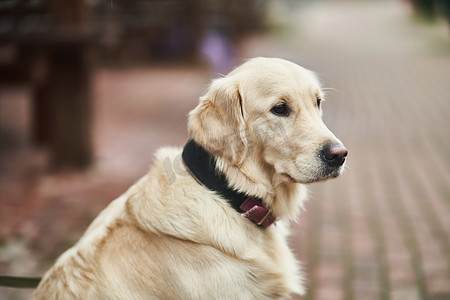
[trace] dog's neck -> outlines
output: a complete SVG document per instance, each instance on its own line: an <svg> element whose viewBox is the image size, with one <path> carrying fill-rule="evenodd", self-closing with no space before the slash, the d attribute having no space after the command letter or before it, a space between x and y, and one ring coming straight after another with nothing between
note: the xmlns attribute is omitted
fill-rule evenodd
<svg viewBox="0 0 450 300"><path fill-rule="evenodd" d="M216 158L200 145L193 140L190 140L183 149L182 158L187 169L198 182L207 188L215 192L227 200L231 206L245 217L259 226L267 227L277 220L270 208L267 208L259 198L241 191L239 191L229 184L227 179L224 174L219 171L216 167Z"/></svg>
<svg viewBox="0 0 450 300"><path fill-rule="evenodd" d="M225 158L217 158L217 167L222 173L226 174L229 182L233 187L241 191L245 191L262 199L264 205L271 208L280 220L286 219L289 220L295 220L298 216L300 211L299 209L302 205L307 193L306 185L291 182L276 172L274 167L268 164L259 154L263 150L250 147L245 159L238 165L230 163Z"/></svg>
<svg viewBox="0 0 450 300"><path fill-rule="evenodd" d="M248 197L259 200L264 208L268 208L280 219L292 219L296 218L305 195L306 190L303 185L292 183L287 183L283 181L269 168L260 162L252 160L252 156L248 157L239 167L231 165L223 158L214 156L194 141L190 140L183 150L183 159L187 168L196 179L202 184L208 188L217 192L227 199L236 211L243 210L239 207Z"/></svg>

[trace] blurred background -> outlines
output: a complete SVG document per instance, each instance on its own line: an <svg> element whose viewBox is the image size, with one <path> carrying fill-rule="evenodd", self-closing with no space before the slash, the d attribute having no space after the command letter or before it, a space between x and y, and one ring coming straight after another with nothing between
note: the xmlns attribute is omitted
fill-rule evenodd
<svg viewBox="0 0 450 300"><path fill-rule="evenodd" d="M183 146L187 139L187 114L197 103L211 79L227 73L235 66L254 56L272 56L288 59L316 72L327 92L324 114L325 123L345 144L349 151L347 170L339 179L310 186L310 199L298 223L294 224L291 244L303 264L309 294L303 299L450 299L450 32L449 28L450 2L445 0L154 0L0 0L0 275L41 276L64 250L73 245L100 210L146 172L156 149L164 145ZM0 299L29 299L32 289L0 288Z"/></svg>

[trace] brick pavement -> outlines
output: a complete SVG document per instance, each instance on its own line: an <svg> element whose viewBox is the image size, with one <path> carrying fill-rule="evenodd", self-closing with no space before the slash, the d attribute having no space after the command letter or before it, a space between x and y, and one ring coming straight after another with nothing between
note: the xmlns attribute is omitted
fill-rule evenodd
<svg viewBox="0 0 450 300"><path fill-rule="evenodd" d="M347 170L340 179L311 186L310 199L299 223L294 225L292 245L304 266L309 291L306 300L394 299L450 299L450 143L447 130L450 124L450 49L447 28L441 25L428 26L413 24L403 3L395 1L317 1L282 11L290 15L273 16L272 20L288 27L286 33L276 36L258 36L244 42L240 48L240 56L247 57L261 55L288 58L316 71L327 89L328 100L324 105L326 124L343 140L350 152ZM0 236L23 236L28 243L13 238L10 246L0 248L0 270L26 275L39 275L49 263L23 262L33 252L38 261L51 259L76 239L99 210L145 171L155 148L166 144L180 145L186 140L185 117L188 110L194 106L210 75L198 69L143 70L99 71L96 76L96 167L88 172L56 176L43 172L41 159L17 164L20 159L11 159L15 176L0 177L0 190L13 200L2 212L3 220L11 221L14 226L5 227L0 219ZM27 293L0 289L0 299L26 299ZM33 204L29 211L18 200L23 198ZM4 261L4 257L17 257L13 262ZM172 84L169 89L162 89L168 82Z"/></svg>
<svg viewBox="0 0 450 300"><path fill-rule="evenodd" d="M293 244L306 269L309 291L305 299L450 299L450 146L448 130L450 125L450 43L445 23L433 28L412 23L404 3L383 1L343 2L323 1L294 10L291 27L290 34L276 38L256 38L243 48L245 55L283 56L295 61L317 72L328 92L329 101L324 103L325 122L341 139L349 150L348 168L341 178L325 183L311 186L311 199L295 230Z"/></svg>

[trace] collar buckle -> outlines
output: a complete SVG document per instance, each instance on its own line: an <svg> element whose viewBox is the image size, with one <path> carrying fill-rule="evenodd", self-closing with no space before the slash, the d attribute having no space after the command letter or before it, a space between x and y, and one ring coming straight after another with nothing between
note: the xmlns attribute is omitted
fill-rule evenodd
<svg viewBox="0 0 450 300"><path fill-rule="evenodd" d="M243 211L242 216L252 221L258 225L258 226L267 227L276 221L276 218L272 212L271 208L266 208L261 202L254 198L248 197L242 204L239 208Z"/></svg>

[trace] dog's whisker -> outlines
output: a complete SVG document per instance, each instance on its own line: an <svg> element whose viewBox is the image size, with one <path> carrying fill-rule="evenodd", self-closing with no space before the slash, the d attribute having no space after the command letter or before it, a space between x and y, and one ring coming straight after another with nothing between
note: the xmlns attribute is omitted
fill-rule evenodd
<svg viewBox="0 0 450 300"><path fill-rule="evenodd" d="M323 91L327 91L332 90L333 91L337 91L337 89L335 88L322 88Z"/></svg>
<svg viewBox="0 0 450 300"><path fill-rule="evenodd" d="M345 166L343 170L344 171L351 170L352 168L352 166L347 162L346 161Z"/></svg>
<svg viewBox="0 0 450 300"><path fill-rule="evenodd" d="M338 90L334 88L322 88L322 90L324 94L324 96L326 96L332 94L332 92L334 92Z"/></svg>

